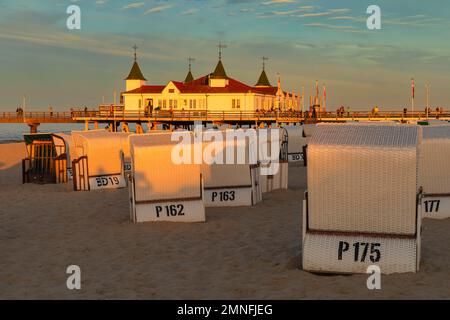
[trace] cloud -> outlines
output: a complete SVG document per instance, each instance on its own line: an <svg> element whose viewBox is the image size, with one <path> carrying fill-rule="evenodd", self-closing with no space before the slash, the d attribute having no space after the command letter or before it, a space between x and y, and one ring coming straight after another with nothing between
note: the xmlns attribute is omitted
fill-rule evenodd
<svg viewBox="0 0 450 320"><path fill-rule="evenodd" d="M281 16L286 16L302 18L309 18L318 17L331 16L337 14L342 14L351 10L346 8L336 9L332 9L325 11L315 12L311 12L311 11L320 7L314 6L303 6L296 9L288 10L278 10L270 12L263 13L259 13L256 15L260 18L267 18Z"/></svg>
<svg viewBox="0 0 450 320"><path fill-rule="evenodd" d="M140 8L144 6L146 4L143 2L136 2L132 3L129 3L129 4L122 7L123 10L132 9Z"/></svg>
<svg viewBox="0 0 450 320"><path fill-rule="evenodd" d="M337 16L333 17L330 17L329 20L339 20L354 21L361 22L366 21L367 18L362 17L344 16Z"/></svg>
<svg viewBox="0 0 450 320"><path fill-rule="evenodd" d="M199 9L195 8L190 8L192 9L189 9L181 13L181 15L194 15L199 12Z"/></svg>
<svg viewBox="0 0 450 320"><path fill-rule="evenodd" d="M253 12L256 10L253 8L241 8L240 11L243 12Z"/></svg>
<svg viewBox="0 0 450 320"><path fill-rule="evenodd" d="M445 19L437 18L422 18L422 16L418 15L419 16L414 16L401 18L383 19L382 24L390 25L409 26L431 27L440 25L447 22Z"/></svg>
<svg viewBox="0 0 450 320"><path fill-rule="evenodd" d="M144 12L146 13L143 14L148 14L161 12L168 9L173 7L175 5L173 4L164 4L166 5L162 5L151 8Z"/></svg>
<svg viewBox="0 0 450 320"><path fill-rule="evenodd" d="M131 43L143 41L139 39L130 40L129 36L112 35L108 36L103 35L99 36L82 36L64 31L58 31L48 28L23 31L13 27L6 27L0 24L0 43L4 42L8 43L15 42L32 45L44 46L52 48L61 48L73 50L78 50L102 55L126 57L131 57L131 48L124 47L122 43ZM174 60L165 53L156 54L155 50L146 50L140 51L139 56L146 58L160 60Z"/></svg>
<svg viewBox="0 0 450 320"><path fill-rule="evenodd" d="M109 1L107 0L96 0L95 3L96 5L100 6L105 4Z"/></svg>
<svg viewBox="0 0 450 320"><path fill-rule="evenodd" d="M304 26L315 27L319 27L319 28L331 30L343 32L358 33L366 33L370 31L363 29L358 29L353 26L347 25L337 25L322 23L306 23L308 24L304 24Z"/></svg>
<svg viewBox="0 0 450 320"><path fill-rule="evenodd" d="M292 15L296 13L304 12L306 10L302 9L293 9L295 10L278 11L273 11L272 14L275 15Z"/></svg>
<svg viewBox="0 0 450 320"><path fill-rule="evenodd" d="M303 18L314 17L318 17L327 16L339 13L344 13L350 11L350 9L344 8L340 9L331 9L327 11L321 12L315 12L302 14L297 16L298 17Z"/></svg>
<svg viewBox="0 0 450 320"><path fill-rule="evenodd" d="M316 8L320 8L319 7L311 5L307 5L309 6L301 6L300 9L302 9L306 11L307 10L312 10Z"/></svg>
<svg viewBox="0 0 450 320"><path fill-rule="evenodd" d="M338 26L329 24L319 23L308 23L303 25L306 25L304 26L322 27L333 29L346 29L344 30L351 29L356 29L352 26Z"/></svg>
<svg viewBox="0 0 450 320"><path fill-rule="evenodd" d="M264 2L261 4L265 5L282 4L296 3L298 1L296 0L272 0Z"/></svg>

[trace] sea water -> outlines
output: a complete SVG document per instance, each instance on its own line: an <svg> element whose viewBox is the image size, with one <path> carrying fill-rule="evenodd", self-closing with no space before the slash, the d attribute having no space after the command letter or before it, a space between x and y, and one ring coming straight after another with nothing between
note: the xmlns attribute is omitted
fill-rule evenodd
<svg viewBox="0 0 450 320"><path fill-rule="evenodd" d="M18 141L23 141L23 133L30 133L30 128L25 124L8 124L0 123L0 143L4 143ZM84 130L84 123L72 123L70 124L42 124L37 127L38 132L63 133L69 133L73 130ZM99 126L100 129L104 126Z"/></svg>

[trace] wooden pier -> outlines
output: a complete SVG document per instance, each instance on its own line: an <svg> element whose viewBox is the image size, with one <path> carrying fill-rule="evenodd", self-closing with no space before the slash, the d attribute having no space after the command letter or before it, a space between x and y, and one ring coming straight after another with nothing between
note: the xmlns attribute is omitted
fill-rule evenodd
<svg viewBox="0 0 450 320"><path fill-rule="evenodd" d="M126 125L130 123L141 124L147 123L150 129L159 124L171 126L184 126L191 125L197 122L218 124L247 125L275 125L281 123L289 124L302 123L329 122L362 121L398 121L402 122L413 121L423 121L431 119L437 119L450 121L450 112L431 112L427 114L423 112L410 112L404 113L400 111L386 111L375 114L361 111L347 112L338 115L333 112L319 113L314 116L307 113L290 111L230 112L222 112L201 110L191 111L153 111L152 113L123 111L106 111L101 109L97 111L44 112L0 112L0 123L23 123L29 126L31 132L36 132L39 125L43 123L84 123L87 129L91 122L96 128L100 124L107 124L116 129L121 123Z"/></svg>

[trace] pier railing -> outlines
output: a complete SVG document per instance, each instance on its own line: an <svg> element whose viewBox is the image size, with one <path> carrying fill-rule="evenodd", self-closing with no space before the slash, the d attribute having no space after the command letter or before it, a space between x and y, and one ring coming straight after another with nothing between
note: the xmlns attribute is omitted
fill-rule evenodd
<svg viewBox="0 0 450 320"><path fill-rule="evenodd" d="M297 120L301 121L306 120L359 120L363 119L372 120L390 120L395 119L399 120L416 119L421 119L450 118L450 112L431 112L427 113L418 111L413 112L393 111L386 111L377 113L362 111L355 111L339 113L333 112L324 112L313 114L309 112L293 111L217 111L195 110L183 111L179 110L175 111L158 110L153 112L119 111L74 111L73 115L75 119L95 120L122 121L150 120L153 121L193 121L197 120L212 121L252 121L275 120L279 121L286 120Z"/></svg>
<svg viewBox="0 0 450 320"><path fill-rule="evenodd" d="M89 110L84 111L52 112L0 112L0 123L26 123L30 124L49 123L70 123L90 121L109 122L116 121L127 122L143 121L162 122L211 121L224 122L228 121L233 122L271 121L284 122L319 121L378 120L403 120L414 119L418 120L433 119L441 119L450 120L450 112L429 112L428 114L422 111L409 112L395 111L385 111L376 113L363 111L355 111L338 113L334 112L323 112L315 114L310 112L292 111L234 111L180 110L173 111L165 110L159 110L151 112L140 111L126 111L122 109L110 111L103 109L93 111Z"/></svg>
<svg viewBox="0 0 450 320"><path fill-rule="evenodd" d="M18 123L22 122L27 123L66 123L77 122L73 118L73 112L35 112L0 112L0 122L7 123Z"/></svg>

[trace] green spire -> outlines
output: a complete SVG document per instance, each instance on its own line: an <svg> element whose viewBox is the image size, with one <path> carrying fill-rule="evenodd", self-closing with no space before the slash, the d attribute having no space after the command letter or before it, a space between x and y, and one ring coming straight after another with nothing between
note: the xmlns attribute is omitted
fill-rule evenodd
<svg viewBox="0 0 450 320"><path fill-rule="evenodd" d="M219 49L219 60L214 71L211 75L211 78L222 79L228 79L228 76L227 76L223 65L221 60L222 56L222 49L227 47L228 46L221 44L223 43L219 43L219 45L217 46Z"/></svg>
<svg viewBox="0 0 450 320"><path fill-rule="evenodd" d="M184 81L184 83L188 83L193 81L194 79L194 78L191 71L191 65L194 60L195 62L195 58L190 57L189 56L188 61L189 70Z"/></svg>
<svg viewBox="0 0 450 320"><path fill-rule="evenodd" d="M226 73L223 65L221 60L219 60L213 73L211 76L212 78L223 79L228 79L228 77Z"/></svg>
<svg viewBox="0 0 450 320"><path fill-rule="evenodd" d="M271 85L265 72L265 70L263 70L256 84L255 83L255 87L271 87Z"/></svg>
<svg viewBox="0 0 450 320"><path fill-rule="evenodd" d="M146 80L146 79L143 75L137 62L138 61L134 61L134 62L131 69L129 74L126 80Z"/></svg>
<svg viewBox="0 0 450 320"><path fill-rule="evenodd" d="M134 52L134 62L128 76L125 80L146 80L141 71L139 66L137 62L137 52L136 54L137 46L135 45L133 46Z"/></svg>
<svg viewBox="0 0 450 320"><path fill-rule="evenodd" d="M185 77L184 83L188 83L193 81L194 79L194 78L190 70L189 71L187 75L186 74L186 79Z"/></svg>
<svg viewBox="0 0 450 320"><path fill-rule="evenodd" d="M269 58L263 56L262 59L263 64L262 65L262 72L256 84L255 83L255 87L271 87L271 85L265 72L265 60L266 62Z"/></svg>

